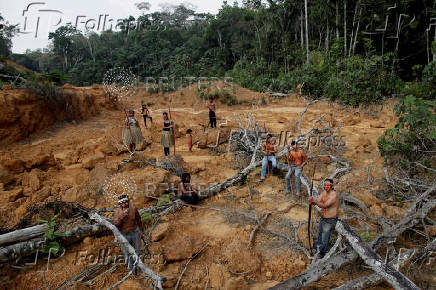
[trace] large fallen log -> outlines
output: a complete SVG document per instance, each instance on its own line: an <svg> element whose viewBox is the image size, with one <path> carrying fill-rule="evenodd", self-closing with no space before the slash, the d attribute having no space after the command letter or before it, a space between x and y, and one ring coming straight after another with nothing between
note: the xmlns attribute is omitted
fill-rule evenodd
<svg viewBox="0 0 436 290"><path fill-rule="evenodd" d="M332 272L337 270L354 261L358 258L358 254L353 249L349 249L342 253L333 255L328 259L320 263L317 263L311 266L308 270L278 284L270 289L298 289L318 280ZM422 203L420 211L405 217L398 223L380 234L369 244L375 250L379 249L382 245L386 245L388 241L392 240L414 225L421 221L422 217L427 215L432 209L436 207L436 203L435 200L427 200ZM419 197L410 208L417 208L417 203L424 200ZM427 196L431 193L428 191L434 191L434 186L423 194Z"/></svg>
<svg viewBox="0 0 436 290"><path fill-rule="evenodd" d="M426 252L434 252L436 249L436 239L435 239L427 245L424 249L411 249L404 252L401 252L397 255L391 260L390 265L399 268L408 263L413 257L420 256ZM335 290L365 289L375 286L383 281L383 277L377 273L374 273L367 276L361 277L350 281L334 289Z"/></svg>
<svg viewBox="0 0 436 290"><path fill-rule="evenodd" d="M124 253L128 253L130 257L131 256L135 258L136 265L141 271L152 279L154 284L158 289L162 289L162 284L165 280L165 277L156 274L142 262L135 250L117 228L117 227L106 219L96 213L94 213L90 215L91 220L92 219L103 225L112 231L117 240L120 244L120 246Z"/></svg>
<svg viewBox="0 0 436 290"><path fill-rule="evenodd" d="M26 256L36 252L43 249L47 242L46 238L37 238L35 239L18 243L3 247L0 248L0 263L3 263L15 260L18 258ZM92 236L103 233L108 230L102 225L97 224L93 225L86 225L77 227L64 233L66 235L63 237L59 237L58 240L61 244L65 246L76 242L88 236Z"/></svg>
<svg viewBox="0 0 436 290"><path fill-rule="evenodd" d="M344 222L339 220L336 225L336 231L344 236L352 247L358 254L366 264L370 266L373 270L381 276L396 289L411 289L415 290L420 289L412 281L403 274L394 268L390 265L385 263L379 255L351 229L349 225Z"/></svg>
<svg viewBox="0 0 436 290"><path fill-rule="evenodd" d="M1 235L0 236L0 246L7 245L5 244L10 244L27 240L43 235L48 229L50 227L46 224L40 224L42 225L38 225L14 231Z"/></svg>

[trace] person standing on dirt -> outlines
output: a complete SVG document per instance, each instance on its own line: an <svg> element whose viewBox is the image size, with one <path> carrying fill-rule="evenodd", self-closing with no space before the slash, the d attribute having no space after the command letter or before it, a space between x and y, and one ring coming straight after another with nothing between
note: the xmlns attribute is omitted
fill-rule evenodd
<svg viewBox="0 0 436 290"><path fill-rule="evenodd" d="M189 152L193 152L192 151L193 142L192 129L188 129L186 133L187 139L187 143L189 151Z"/></svg>
<svg viewBox="0 0 436 290"><path fill-rule="evenodd" d="M185 172L186 173L183 173L181 177L181 181L179 182L178 191L178 197L183 201L186 203L191 204L197 204L199 201L199 197L198 193L192 186L190 182L191 182L191 178L190 174Z"/></svg>
<svg viewBox="0 0 436 290"><path fill-rule="evenodd" d="M143 104L141 110L141 114L142 112L145 128L147 128L147 126L146 122L147 118L149 118L151 123L152 123L152 118L150 114L150 112L146 104Z"/></svg>
<svg viewBox="0 0 436 290"><path fill-rule="evenodd" d="M209 122L211 126L211 128L216 128L216 105L213 97L209 97L209 101L208 105L209 111Z"/></svg>
<svg viewBox="0 0 436 290"><path fill-rule="evenodd" d="M133 110L129 110L128 112L128 116L125 121L125 127L122 134L123 136L123 141L124 145L128 148L131 154L135 153L136 147L136 146L141 144L143 141L143 137L139 125L138 121L134 115L134 111Z"/></svg>
<svg viewBox="0 0 436 290"><path fill-rule="evenodd" d="M307 157L304 151L299 148L296 141L292 141L291 145L292 149L289 153L288 157L290 166L286 178L287 194L290 194L292 190L291 183L291 175L294 174L295 178L296 196L300 196L301 184L301 176L303 169L307 162Z"/></svg>
<svg viewBox="0 0 436 290"><path fill-rule="evenodd" d="M140 239L143 235L143 225L140 214L134 205L130 203L128 195L120 195L118 199L119 208L116 209L114 213L114 225L119 229L121 233L135 250L135 251L139 258L140 252L140 248L141 244ZM129 270L133 270L134 274L136 275L137 269L133 267L137 262L135 258L126 252L124 252L126 262Z"/></svg>
<svg viewBox="0 0 436 290"><path fill-rule="evenodd" d="M319 226L318 237L314 247L317 251L319 260L324 257L328 250L331 233L335 227L338 219L339 207L339 196L335 191L333 187L333 179L325 179L324 184L324 190L318 198L319 199L314 199L313 197L309 197L309 205L316 205L321 208L321 217Z"/></svg>
<svg viewBox="0 0 436 290"><path fill-rule="evenodd" d="M261 181L264 181L265 178L268 165L268 161L271 161L272 165L272 170L276 169L277 163L275 155L277 151L277 149L275 145L271 134L267 134L266 140L262 145L262 152L264 155L262 162L261 177Z"/></svg>
<svg viewBox="0 0 436 290"><path fill-rule="evenodd" d="M173 146L172 136L171 132L171 128L173 128L173 124L172 120L169 119L168 114L167 112L163 112L163 126L161 139L161 143L164 148L164 153L167 157L170 153L170 147Z"/></svg>

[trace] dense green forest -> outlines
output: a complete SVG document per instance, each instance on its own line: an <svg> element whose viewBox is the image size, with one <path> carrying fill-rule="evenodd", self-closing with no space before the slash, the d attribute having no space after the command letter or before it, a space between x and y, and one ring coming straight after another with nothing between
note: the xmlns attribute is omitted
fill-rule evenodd
<svg viewBox="0 0 436 290"><path fill-rule="evenodd" d="M101 83L106 71L114 67L129 67L143 82L148 77L173 77L177 79L190 76L199 77L233 77L234 81L245 87L259 91L273 91L288 92L294 90L298 84L303 84L304 93L315 98L323 96L338 100L350 105L381 100L392 95L401 94L431 99L436 95L435 82L436 37L434 19L436 15L436 2L432 0L312 0L308 1L272 0L244 0L243 5L224 3L217 15L197 13L186 5L175 6L160 12L148 13L148 5L136 4L142 15L136 19L132 16L124 20L118 32L108 31L98 34L91 32L83 33L70 26L62 26L48 36L52 44L44 50L28 51L24 54L14 54L6 49L1 50L1 54L33 70L58 76L56 80L82 86ZM3 43L12 37L10 33L1 37Z"/></svg>

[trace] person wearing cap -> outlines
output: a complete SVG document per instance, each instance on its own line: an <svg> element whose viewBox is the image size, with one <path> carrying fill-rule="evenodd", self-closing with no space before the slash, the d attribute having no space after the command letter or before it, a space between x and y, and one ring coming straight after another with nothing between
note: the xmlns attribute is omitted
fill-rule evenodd
<svg viewBox="0 0 436 290"><path fill-rule="evenodd" d="M264 156L262 160L261 179L261 181L264 181L266 174L268 163L268 161L271 161L272 165L272 170L276 169L277 163L275 155L277 151L277 147L276 147L271 134L267 134L266 140L262 145L262 152Z"/></svg>
<svg viewBox="0 0 436 290"><path fill-rule="evenodd" d="M319 260L324 257L328 250L331 232L335 227L338 219L339 207L339 197L333 187L333 179L324 179L324 190L317 199L310 197L308 201L310 205L315 205L321 208L321 217L320 221L317 241L315 243L314 247L317 251Z"/></svg>
<svg viewBox="0 0 436 290"><path fill-rule="evenodd" d="M114 225L119 229L121 233L135 250L136 253L139 257L141 244L140 241L140 237L143 236L143 225L140 214L134 205L130 203L129 199L127 195L120 195L118 199L119 208L116 209L114 213ZM135 273L137 269L133 269L136 262L134 257L129 256L128 253L124 252L125 258L129 270L134 270Z"/></svg>

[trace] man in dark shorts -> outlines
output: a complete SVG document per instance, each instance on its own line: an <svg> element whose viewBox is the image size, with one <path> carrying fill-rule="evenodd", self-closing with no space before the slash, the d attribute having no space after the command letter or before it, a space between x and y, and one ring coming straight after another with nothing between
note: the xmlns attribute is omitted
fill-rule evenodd
<svg viewBox="0 0 436 290"><path fill-rule="evenodd" d="M208 105L209 111L209 120L211 127L212 128L216 128L216 105L214 99L211 97L210 96Z"/></svg>
<svg viewBox="0 0 436 290"><path fill-rule="evenodd" d="M141 109L141 113L143 116L145 128L147 128L146 121L147 118L149 118L151 123L152 123L152 118L150 114L150 112L146 104L143 104Z"/></svg>

